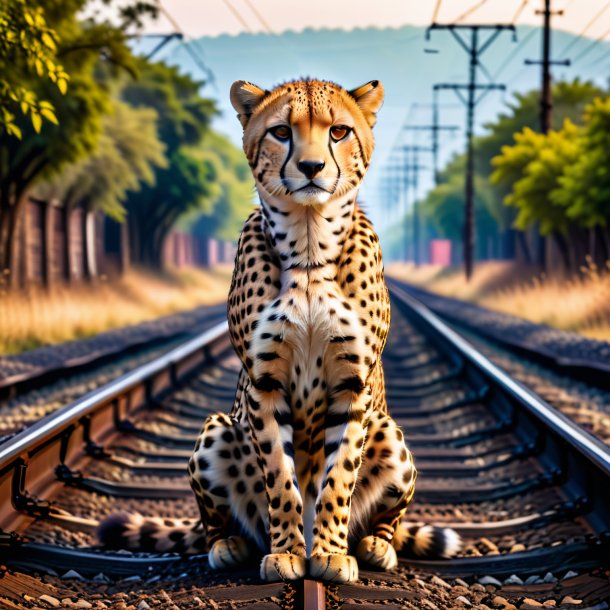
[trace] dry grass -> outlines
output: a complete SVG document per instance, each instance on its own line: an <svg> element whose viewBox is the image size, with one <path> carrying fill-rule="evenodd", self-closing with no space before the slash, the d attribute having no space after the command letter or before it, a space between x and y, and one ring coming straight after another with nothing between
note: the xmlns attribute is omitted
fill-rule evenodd
<svg viewBox="0 0 610 610"><path fill-rule="evenodd" d="M389 274L442 295L448 296L476 303L494 310L514 315L534 322L580 333L591 338L610 341L610 263L607 269L599 270L590 260L580 276L571 278L547 277L536 275L533 270L507 262L494 261L478 265L470 283L465 282L461 269L426 266L418 268L405 264L393 264L387 269Z"/></svg>
<svg viewBox="0 0 610 610"><path fill-rule="evenodd" d="M219 303L226 299L230 282L231 266L224 266L207 271L192 269L174 271L161 275L135 270L131 271L120 279L75 287L59 287L48 293L35 287L24 293L5 293L0 296L0 354L14 353L44 345L53 344L94 335L113 328L134 324L203 305Z"/></svg>

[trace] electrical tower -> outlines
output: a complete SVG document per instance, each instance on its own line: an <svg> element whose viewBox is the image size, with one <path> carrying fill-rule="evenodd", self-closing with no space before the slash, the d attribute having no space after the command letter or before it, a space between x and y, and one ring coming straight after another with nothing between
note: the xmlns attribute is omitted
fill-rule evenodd
<svg viewBox="0 0 610 610"><path fill-rule="evenodd" d="M403 127L404 130L417 131L428 131L431 133L432 141L431 151L433 156L433 169L435 186L438 186L439 180L438 158L439 148L439 132L454 132L460 130L459 126L453 125L439 125L439 115L438 92L434 89L434 100L432 106L432 125L419 125L411 126L407 125Z"/></svg>
<svg viewBox="0 0 610 610"><path fill-rule="evenodd" d="M540 125L540 132L546 135L552 126L552 86L551 65L570 66L570 60L551 60L551 15L562 15L564 11L551 11L551 0L545 0L544 10L539 10L535 13L543 16L542 60L525 60L526 65L542 65L541 76ZM546 267L546 239L539 233L539 229L536 225L533 231L536 254L536 261L544 270Z"/></svg>
<svg viewBox="0 0 610 610"><path fill-rule="evenodd" d="M461 101L467 106L467 127L466 131L467 147L467 164L465 186L465 203L463 237L463 257L466 277L468 281L472 275L474 263L474 241L475 237L474 214L474 156L473 143L475 112L475 107L490 90L504 90L505 86L489 82L482 84L477 83L477 68L481 68L479 58L490 46L503 31L512 31L514 41L516 37L516 30L513 24L474 25L448 24L444 25L433 23L426 32L426 37L429 41L432 30L448 30L459 44L469 54L469 80L468 84L442 83L433 86L436 92L444 89L453 90ZM465 40L459 31L470 31L470 41ZM484 41L480 40L479 33L491 32ZM462 94L463 90L467 91L467 97ZM477 96L477 91L481 91L481 95Z"/></svg>
<svg viewBox="0 0 610 610"><path fill-rule="evenodd" d="M542 47L542 60L525 60L526 65L542 65L542 78L540 108L540 125L541 133L546 134L551 129L552 119L552 88L551 65L570 66L570 59L560 60L551 60L551 15L562 15L564 11L551 11L551 0L545 0L545 8L541 11L536 11L536 14L543 15L544 19Z"/></svg>
<svg viewBox="0 0 610 610"><path fill-rule="evenodd" d="M421 229L418 196L419 172L428 168L419 164L419 153L423 152L432 153L434 152L433 148L415 145L401 146L402 152L407 154L407 162L404 167L407 177L407 185L412 187L413 197L412 216L413 261L417 267L421 261L421 236ZM408 153L412 153L411 161L408 158Z"/></svg>
<svg viewBox="0 0 610 610"><path fill-rule="evenodd" d="M405 166L404 159L399 159L391 158L388 165L383 168L385 177L384 181L387 185L387 191L390 201L390 208L393 208L396 202L398 205L398 215L401 221L406 212L406 192L408 187L409 179ZM405 250L404 255L406 260L408 254L406 250L407 228L405 224L403 228L404 234Z"/></svg>

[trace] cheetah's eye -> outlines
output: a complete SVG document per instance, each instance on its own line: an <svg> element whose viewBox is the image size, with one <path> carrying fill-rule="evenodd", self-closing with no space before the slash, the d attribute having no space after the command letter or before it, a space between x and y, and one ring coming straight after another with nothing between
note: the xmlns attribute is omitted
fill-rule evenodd
<svg viewBox="0 0 610 610"><path fill-rule="evenodd" d="M344 125L337 125L330 128L330 134L333 140L337 142L343 139L351 132L351 128Z"/></svg>
<svg viewBox="0 0 610 610"><path fill-rule="evenodd" d="M291 128L285 125L280 125L270 129L271 134L277 139L281 141L287 141L291 136Z"/></svg>

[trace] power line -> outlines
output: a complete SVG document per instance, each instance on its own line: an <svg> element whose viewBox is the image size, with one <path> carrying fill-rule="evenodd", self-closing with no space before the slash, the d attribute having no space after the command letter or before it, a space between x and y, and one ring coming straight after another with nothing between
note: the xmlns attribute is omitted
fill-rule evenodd
<svg viewBox="0 0 610 610"><path fill-rule="evenodd" d="M610 34L610 29L608 29L598 38L585 48L585 50L575 57L573 61L575 62L579 60L586 55L601 42Z"/></svg>
<svg viewBox="0 0 610 610"><path fill-rule="evenodd" d="M222 0L225 5L233 15L248 32L252 34L252 30L247 22L243 17L239 11L233 6L229 0Z"/></svg>
<svg viewBox="0 0 610 610"><path fill-rule="evenodd" d="M177 39L182 40L182 33L174 32L166 35L162 34L150 34L139 36L139 38L160 38L161 40L156 44L154 48L145 55L146 60L150 60L155 55L172 40Z"/></svg>
<svg viewBox="0 0 610 610"><path fill-rule="evenodd" d="M529 0L522 0L521 4L514 15L512 21L510 23L515 24L517 20L520 16L523 11L526 7L529 2Z"/></svg>
<svg viewBox="0 0 610 610"><path fill-rule="evenodd" d="M551 0L544 0L544 9L535 13L543 15L542 60L525 60L525 65L540 65L542 69L541 74L542 81L541 88L540 111L540 124L541 132L545 134L551 129L552 96L551 81L552 80L551 69L551 65L559 65L568 66L572 64L568 59L556 60L551 59L551 18L555 15L563 15L563 10L555 11L551 9Z"/></svg>
<svg viewBox="0 0 610 610"><path fill-rule="evenodd" d="M432 139L432 145L430 150L433 156L433 168L435 185L438 185L439 181L438 156L439 152L439 132L454 132L460 129L458 125L440 125L438 107L439 107L437 91L435 89L432 106L432 123L429 125L407 125L403 126L403 130L416 131L430 131Z"/></svg>
<svg viewBox="0 0 610 610"><path fill-rule="evenodd" d="M467 280L471 278L474 265L475 224L474 209L475 190L474 185L474 147L473 142L476 106L487 93L492 90L505 90L505 86L492 83L477 83L477 69L480 65L479 56L484 53L503 31L512 31L514 40L516 30L513 24L498 24L484 25L462 25L454 24L444 25L432 24L428 29L426 35L428 39L432 30L448 30L459 44L469 54L469 80L468 84L446 83L441 83L434 85L434 90L452 90L467 107L466 134L467 155L465 185L465 196L463 238L463 253L465 273ZM470 41L465 41L459 31L470 31ZM480 35L490 31L485 40L481 40ZM465 96L462 91L466 92Z"/></svg>
<svg viewBox="0 0 610 610"><path fill-rule="evenodd" d="M188 42L190 42L190 38L188 38L183 30L178 23L164 6L162 5L161 0L157 0L157 5L160 11L168 20L172 26L181 36L181 45L189 55L201 72L205 74L210 83L216 86L214 74L211 69L206 66L201 56L196 53ZM185 40L189 41L185 44Z"/></svg>
<svg viewBox="0 0 610 610"><path fill-rule="evenodd" d="M437 1L432 18L432 23L435 23L437 19L440 8L442 1L443 0L437 0Z"/></svg>
<svg viewBox="0 0 610 610"><path fill-rule="evenodd" d="M514 50L498 68L493 74L492 80L495 81L499 76L510 64L518 53L533 37L538 31L537 29L532 29L521 41L518 45Z"/></svg>
<svg viewBox="0 0 610 610"><path fill-rule="evenodd" d="M590 63L584 67L588 68L592 66L597 65L604 61L608 58L610 58L610 51L606 52Z"/></svg>
<svg viewBox="0 0 610 610"><path fill-rule="evenodd" d="M258 21L262 24L265 30L269 33L273 33L272 29L268 23L262 16L260 12L258 11L250 0L244 0L247 5L251 11L256 17Z"/></svg>
<svg viewBox="0 0 610 610"><path fill-rule="evenodd" d="M560 55L564 55L575 45L603 14L610 6L610 2L607 2L586 25L583 30L579 33L577 37L573 38L559 54Z"/></svg>
<svg viewBox="0 0 610 610"><path fill-rule="evenodd" d="M480 1L463 13L456 19L455 19L453 23L458 23L462 20L469 16L477 10L487 2L489 0L480 0Z"/></svg>
<svg viewBox="0 0 610 610"><path fill-rule="evenodd" d="M420 234L421 232L418 195L419 179L419 172L428 168L419 164L419 158L418 153L423 152L434 152L432 148L415 145L413 146L401 146L402 153L407 153L411 152L413 156L411 162L407 162L404 168L409 177L408 171L412 172L410 179L408 177L408 185L412 187L413 198L412 209L412 225L413 257L414 263L417 267L421 261L421 253Z"/></svg>

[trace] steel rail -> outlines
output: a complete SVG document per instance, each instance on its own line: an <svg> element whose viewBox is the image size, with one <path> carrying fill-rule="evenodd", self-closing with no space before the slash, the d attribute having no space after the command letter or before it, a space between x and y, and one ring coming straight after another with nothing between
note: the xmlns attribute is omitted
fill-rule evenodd
<svg viewBox="0 0 610 610"><path fill-rule="evenodd" d="M441 302L454 303L459 307L460 301L452 297L436 295L397 279L389 277L388 282L391 293L396 285L421 302L436 315L459 328L463 328L481 337L492 341L506 347L517 355L521 355L542 365L551 370L579 381L604 389L610 389L610 362L605 363L600 360L593 361L577 355L566 355L554 352L550 349L540 346L529 345L518 338L514 338L505 332L497 332L492 329L479 327L472 321L462 317L457 313L439 310L437 305L433 303L429 304L425 302L426 297L431 297Z"/></svg>
<svg viewBox="0 0 610 610"><path fill-rule="evenodd" d="M394 284L391 292L413 311L425 325L446 341L479 370L484 372L494 383L505 391L530 413L548 428L555 432L561 439L579 451L579 453L603 472L606 477L610 477L610 448L571 420L522 384L512 378L502 369L477 350L463 337L453 330L428 308L415 298Z"/></svg>
<svg viewBox="0 0 610 610"><path fill-rule="evenodd" d="M228 323L225 321L163 355L108 383L92 391L81 398L52 413L0 445L0 470L7 466L10 462L27 451L34 445L39 445L64 430L76 421L92 413L100 406L144 383L155 375L178 364L198 351L203 349L228 333Z"/></svg>
<svg viewBox="0 0 610 610"><path fill-rule="evenodd" d="M194 354L206 362L214 349L224 348L223 338L228 338L228 324L223 322L182 345L126 374L46 417L0 446L0 471L16 470L19 460L29 460L40 447L54 443L82 421L93 416L96 410L143 386L147 389L145 398L150 399L149 386L161 373L165 379L178 380L181 363L189 363L188 373L202 364L194 364ZM610 472L610 450L525 387L511 378L418 301L403 290L392 285L391 294L401 303L414 325L435 344L435 336L443 346L448 346L447 360L457 368L451 373L459 377L467 367L476 370L478 377L485 377L488 385L499 389L514 403L523 406L529 421L534 419L572 448L590 463L607 479ZM569 557L570 566L590 567L591 563L600 564L602 548L593 548L587 543L573 543L561 554L555 548L511 554L508 563L505 556L494 558L491 564L489 556L442 561L410 561L414 567L453 575L494 574L513 573L517 562L527 571L538 569L541 564L559 567ZM136 558L134 562L120 555L70 549L60 550L55 554L52 546L27 543L10 549L15 563L26 566L37 560L41 565L52 565L56 560L63 566L72 566L75 559L97 569L98 562L107 558L110 570L126 573L130 570L148 569L149 558ZM476 534L515 528L553 514L535 514L484 526L474 523L450 524L465 533L470 531ZM305 579L302 583L302 606L312 610L324 608L327 602L327 592L323 583ZM153 563L158 566L171 565L182 560L177 557L157 557ZM184 457L184 451L162 450L173 459ZM161 485L155 493L168 498L169 492ZM118 488L124 484L102 481ZM333 589L329 587L328 595L332 603ZM132 494L136 486L131 482ZM121 495L113 488L113 494Z"/></svg>

